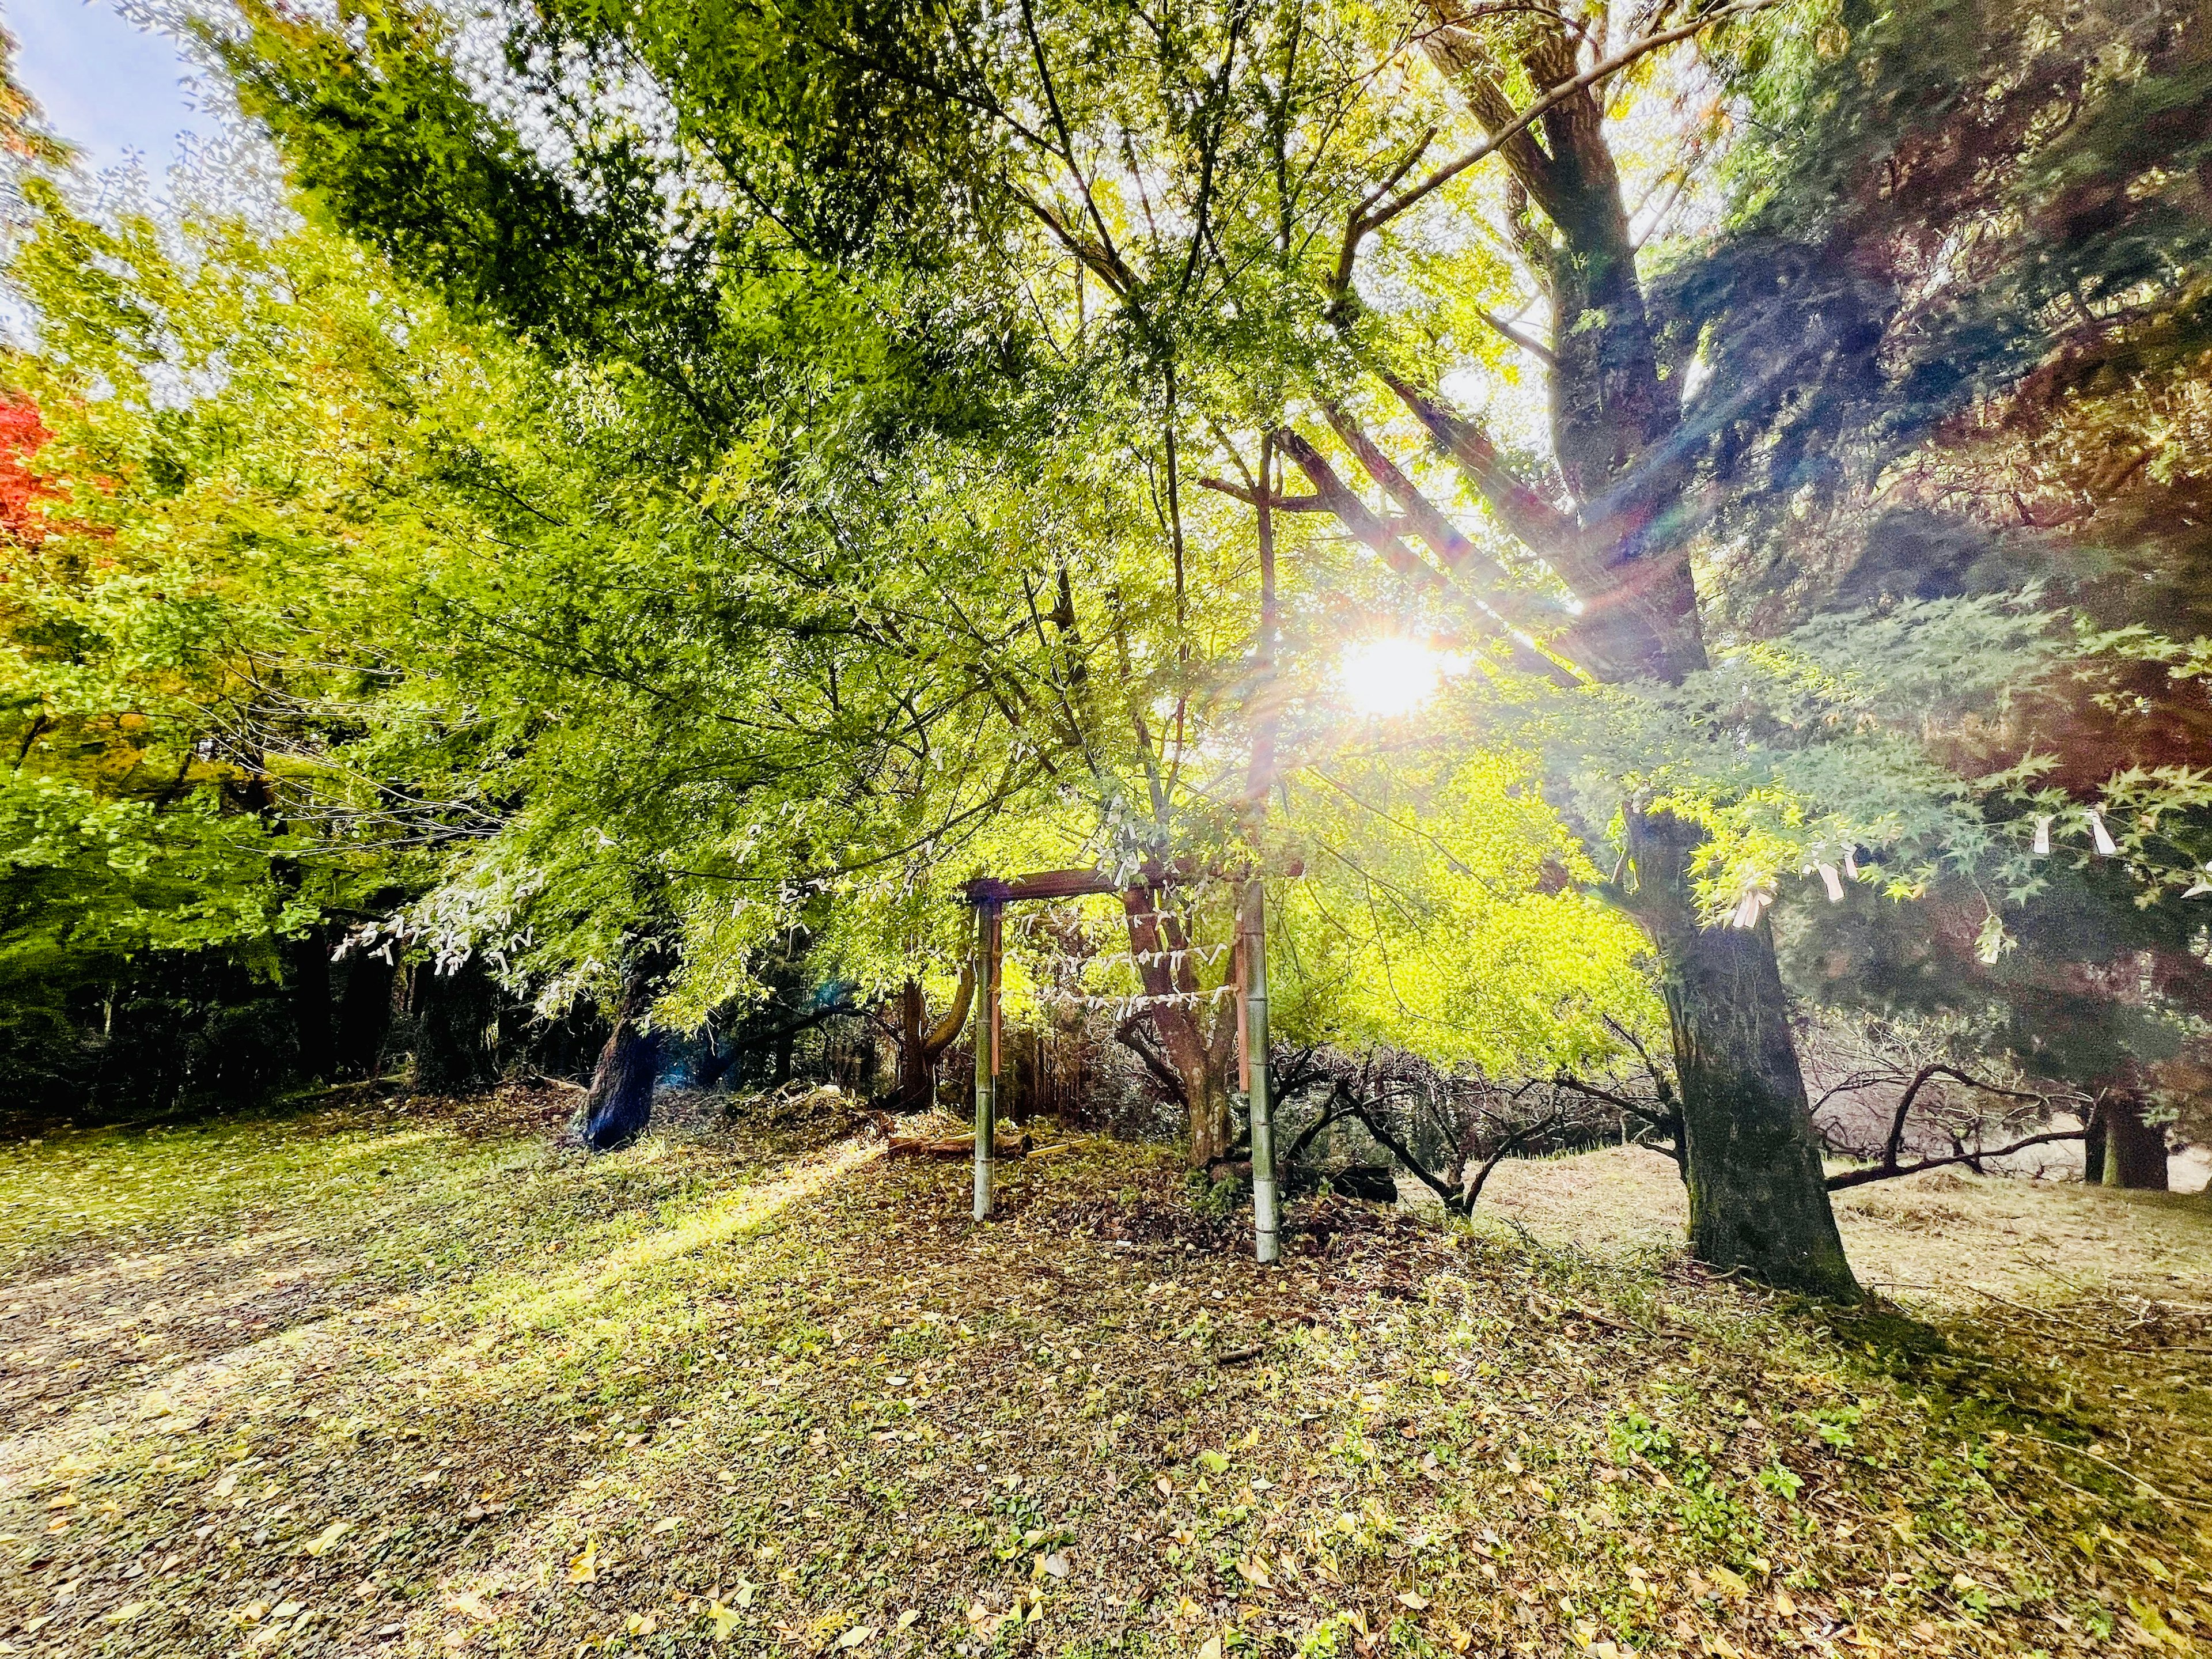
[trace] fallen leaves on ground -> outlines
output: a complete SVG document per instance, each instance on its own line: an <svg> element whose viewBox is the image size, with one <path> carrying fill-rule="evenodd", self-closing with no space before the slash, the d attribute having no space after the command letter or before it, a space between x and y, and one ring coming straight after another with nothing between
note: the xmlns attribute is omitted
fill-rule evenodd
<svg viewBox="0 0 2212 1659"><path fill-rule="evenodd" d="M421 1105L58 1141L50 1168L21 1148L0 1185L53 1224L56 1172L99 1195L47 1244L27 1224L0 1238L26 1392L0 1454L0 1643L53 1653L444 1651L454 1639L526 1652L689 1653L708 1643L800 1655L1080 1651L1723 1655L2190 1650L2209 1628L2204 1329L2191 1304L2033 1305L1936 1326L1885 1306L1845 1316L1784 1305L1661 1255L1604 1261L1332 1200L1292 1211L1285 1267L1264 1273L1244 1258L1242 1219L1193 1207L1165 1152L1067 1137L1052 1160L1002 1169L1000 1220L975 1228L960 1168L888 1160L826 1110L820 1122L727 1122L705 1107L623 1155L584 1158L528 1103L444 1123Z"/></svg>

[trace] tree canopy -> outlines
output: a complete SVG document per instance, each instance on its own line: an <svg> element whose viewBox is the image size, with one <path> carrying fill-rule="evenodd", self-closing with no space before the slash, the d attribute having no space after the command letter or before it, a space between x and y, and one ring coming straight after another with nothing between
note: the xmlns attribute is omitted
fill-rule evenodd
<svg viewBox="0 0 2212 1659"><path fill-rule="evenodd" d="M1793 1045L1791 996L1971 1017L2022 1066L2143 1095L2201 1040L2211 851L2198 615L2212 42L2195 7L1813 0L1579 11L1279 4L656 6L540 0L463 23L403 0L349 1L325 20L260 3L191 24L286 160L299 220L285 228L104 215L21 157L29 216L9 267L36 333L6 364L16 486L8 523L8 958L17 978L150 949L261 949L336 921L362 945L487 966L550 1018L581 1002L695 1030L767 995L764 964L795 937L864 1001L916 981L946 997L969 945L959 887L975 875L1088 866L1123 894L1080 908L1082 998L1114 1016L1212 1160L1237 1137L1223 1051L1234 888L1268 883L1278 1023L1285 1036L1534 1076L1671 1037L1698 1249L1783 1283L1849 1294Z"/></svg>

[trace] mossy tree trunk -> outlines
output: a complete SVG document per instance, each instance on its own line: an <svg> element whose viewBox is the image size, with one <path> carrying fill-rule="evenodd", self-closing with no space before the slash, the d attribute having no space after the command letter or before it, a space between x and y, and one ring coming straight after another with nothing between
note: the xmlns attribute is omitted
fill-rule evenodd
<svg viewBox="0 0 2212 1659"><path fill-rule="evenodd" d="M2117 1093L2107 1097L2101 1107L2102 1128L2100 1167L2094 1176L2107 1187L2138 1190L2169 1190L2168 1152L2163 1128L2146 1123L2144 1100L2134 1094Z"/></svg>
<svg viewBox="0 0 2212 1659"><path fill-rule="evenodd" d="M1665 814L1634 812L1629 816L1630 842L1637 883L1634 901L1659 957L1662 994L1668 1011L1684 1124L1692 1250L1699 1260L1724 1269L1741 1269L1769 1285L1850 1300L1859 1295L1834 1218L1767 921L1748 928L1701 926L1691 889L1690 862L1703 836L1698 827Z"/></svg>

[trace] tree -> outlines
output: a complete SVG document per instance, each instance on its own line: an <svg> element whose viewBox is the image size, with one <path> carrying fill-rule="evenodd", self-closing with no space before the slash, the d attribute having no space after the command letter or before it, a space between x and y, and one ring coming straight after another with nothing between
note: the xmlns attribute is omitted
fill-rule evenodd
<svg viewBox="0 0 2212 1659"><path fill-rule="evenodd" d="M1401 185L1427 146L1425 139L1349 210L1316 307L1455 462L1500 522L1565 580L1583 610L1565 648L1601 678L1677 680L1707 660L1686 544L1651 533L1693 459L1675 383L1663 379L1654 328L1644 310L1620 183L1594 87L1617 66L1600 36L1585 75L1582 32L1559 17L1516 17L1499 25L1465 28L1446 19L1407 20L1449 94L1486 133L1462 160ZM1028 134L1031 186L1013 195L1107 290L1158 357L1211 344L1176 339L1200 325L1173 314L1201 265L1233 272L1222 240L1271 251L1273 281L1299 280L1291 222L1307 237L1336 204L1325 189L1302 203L1279 185L1290 140L1279 133L1269 147L1263 69L1278 52L1296 64L1297 22L1240 52L1241 19L1193 20L1194 36L1212 23L1219 75L1209 80L1193 42L1176 41L1160 94L1124 96L1080 75L1072 46L1096 27L1023 11L1030 74L994 74L995 64L966 64L969 99L1018 132L1018 102L1046 112L1050 125ZM1749 1267L1774 1281L1848 1294L1853 1288L1828 1208L1770 942L1762 930L1708 929L1689 885L1699 835L1652 801L1630 801L1627 822L1638 913L1658 952L1690 1128L1693 1244L1707 1261ZM1488 435L1395 369L1385 341L1359 329L1354 266L1363 242L1470 165L1479 151L1501 155L1516 181L1508 208L1554 315L1549 370L1552 447L1567 508L1515 474ZM1079 152L1106 166L1112 125L1127 129L1132 107L1148 121L1149 161L1173 179L1188 239L1115 234ZM1420 568L1393 526L1343 483L1315 441L1285 426L1272 440L1305 473L1312 496L1289 498L1266 478L1254 492L1267 510L1319 506L1396 568ZM1480 579L1497 572L1376 444L1330 404L1330 424L1445 570ZM1261 163L1273 148L1281 228L1230 224L1225 204L1246 182L1229 168ZM1292 361L1245 368L1328 381L1308 339ZM1509 587L1483 582L1510 614L1528 611ZM1534 94L1524 112L1508 95L1515 79ZM1627 48L1626 63L1656 48L1648 40ZM890 78L911 70L878 62L872 70ZM1231 89L1240 55L1252 79ZM1413 33L1389 42L1401 64Z"/></svg>
<svg viewBox="0 0 2212 1659"><path fill-rule="evenodd" d="M1131 662L1128 591L1120 583L1103 594L1075 593L1061 563L1051 621L1070 657L1060 698L1073 719L1062 742L1080 754L1092 777L1094 809L1109 820L1132 799L1149 804L1150 835L1174 844L1135 844L1113 856L1133 861L1189 860L1235 836L1233 809L1210 829L1177 784L1205 659L1193 652L1187 600L1198 526L1185 503L1176 450L1183 416L1176 375L1207 368L1205 343L1178 337L1197 325L1191 285L1204 241L1204 209L1176 295L1151 296L1097 205L1042 204L1022 190L993 191L971 169L995 165L990 120L971 130L928 100L898 104L912 124L912 154L854 155L833 131L783 101L823 66L807 55L826 47L806 30L836 24L829 13L803 20L781 60L767 63L734 100L720 97L730 55L700 48L705 36L748 27L717 13L673 29L640 15L613 25L636 29L646 59L667 71L675 94L720 109L747 108L750 96L790 117L789 124L763 135L743 118L694 128L700 148L687 162L732 173L768 219L689 209L696 246L759 240L769 219L803 258L881 256L883 270L929 270L927 237L900 243L879 232L913 228L918 160L967 189L971 225L986 238L1010 225L1009 209L1032 209L1058 253L1075 256L1079 291L1085 273L1103 282L1129 334L1066 381L1096 387L1100 372L1131 376L1126 417L1158 427L1138 443L1164 470L1153 475L1161 524L1172 556L1176 639L1164 665L1176 708L1158 732L1144 698L1122 693L1138 743L1142 793L1100 751L1116 726L1093 707L1099 691L1073 653L1084 638L1113 637L1125 668ZM359 47L263 14L252 43L232 48L252 106L294 146L303 182L350 224L456 293L491 305L572 351L605 352L644 279L621 274L637 268L637 226L607 221L585 227L576 217L582 195L532 163L428 57L435 40L401 12L374 10ZM1128 914L1134 963L1146 986L1151 1060L1189 1107L1194 1158L1208 1162L1226 1146L1226 1102L1221 1080L1227 1025L1198 1018L1205 995L1190 963L1198 939L1186 915L1157 902L1157 884L1133 885ZM1232 96L1195 78L1179 56L1160 88L1122 90L1086 77L1063 106L1052 64L1068 21L1025 19L1036 79L1024 68L1015 76L1055 108L1058 137L1042 139L1046 163L1074 169L1073 145L1103 143L1102 123L1139 121L1146 144L1177 146L1176 123L1194 118L1202 171L1265 133L1229 129ZM981 100L987 117L1005 114L1009 94L990 82L991 65L968 59L945 39L919 37L889 46L894 61L860 64L850 83L832 78L830 99L914 95L939 68ZM717 331L680 264L673 276L649 279L668 291L669 315L691 320L662 328L651 346L655 368L627 343L612 348L666 382L681 374L694 401L729 380ZM529 89L561 106L576 130L592 135L577 173L646 165L606 113L539 84ZM872 182L856 196L826 198L803 183L809 165L774 161L774 149L823 143ZM550 11L527 24L544 46L570 39L596 51L611 20ZM456 255L463 245L490 250L546 244L574 248L558 267L521 254ZM410 121L395 125L388 103L361 101L370 86L408 88ZM363 53L381 66L373 76L338 73L340 65ZM1289 141L1281 109L1255 112L1275 126L1274 154ZM1283 439L1287 452L1317 467L1311 448L1292 434ZM1156 275L1171 264L1156 234L1150 252ZM1087 247L1071 224L1091 224L1104 240ZM1249 238L1255 226L1221 220L1218 229ZM848 208L863 199L874 218L856 222ZM1292 262L1275 235L1277 273ZM1285 212L1314 211L1284 199ZM790 199L766 200L769 190L783 190ZM1047 319L1049 343L1065 350ZM1034 357L1024 366L1042 380ZM1239 156L1249 166L1265 151Z"/></svg>
<svg viewBox="0 0 2212 1659"><path fill-rule="evenodd" d="M1737 63L1763 65L1741 82L1801 99L1748 149L1766 169L1744 194L1752 210L1709 246L1675 258L1656 297L1639 290L1617 174L1577 69L1600 52L1563 20L1528 23L1504 51L1442 27L1426 46L1500 144L1519 196L1547 222L1522 242L1554 312L1548 353L1553 452L1577 522L1549 526L1568 581L1595 611L1594 670L1639 656L1651 679L1693 685L1707 654L1697 635L1690 558L1771 561L1735 603L1817 586L1798 551L1808 498L1825 507L1835 544L1881 550L1862 496L1843 488L1850 456L1868 487L1978 397L2019 385L2046 353L2142 330L2165 349L2195 305L2185 275L2203 225L2144 183L2190 160L2205 94L2201 20L2156 11L2054 20L1932 3L1813 33L1810 58L1754 29ZM1664 963L1688 1133L1694 1234L1708 1259L1747 1262L1781 1240L1717 1242L1724 1215L1806 1218L1803 1248L1826 1256L1833 1231L1805 1190L1819 1176L1797 1128L1707 1165L1759 1180L1794 1162L1796 1172L1773 1189L1706 1206L1698 1148L1802 1111L1711 1110L1735 1085L1708 1069L1715 1054L1802 1104L1770 950L1730 947L1689 877L1735 863L1712 842L1726 795L1677 781L1672 811L1627 805L1625 868ZM1395 379L1390 382L1524 541L1543 549L1541 498L1506 473L1485 436ZM2202 800L2186 767L2123 771L2168 836ZM1869 830L1894 783L1839 799L1833 749L1824 787L1767 796L1786 812L1826 799ZM1499 81L1515 55L1539 98L1540 121L1522 132ZM1929 837L1971 863L1986 850L1986 830L1969 811ZM2054 320L2047 302L2066 280L2125 309ZM1640 593L1576 574L1573 562L1594 546L1602 565L1640 565ZM1765 928L1754 864L1730 882L1741 932ZM1799 870L1850 864L1851 847L1798 835ZM1711 371L1705 389L1679 412L1665 373L1693 362ZM1958 95L1960 65L1990 65L1989 100L1976 108ZM1971 259L1940 262L1963 218L1985 236ZM2121 40L2145 67L2108 80L2096 64ZM2057 261L2031 227L2056 210L2069 231ZM2051 141L2051 112L2069 103L2098 114ZM1942 661L1942 626L1973 612L1946 611L1922 641L1923 664ZM1403 499L1407 489L1344 434L1376 483ZM1762 783L1747 775L1735 801L1758 801ZM1734 687L1715 706L1760 707ZM1309 471L1324 500L1340 487ZM1692 483L1708 504L1682 510Z"/></svg>
<svg viewBox="0 0 2212 1659"><path fill-rule="evenodd" d="M2179 184L2206 156L2207 40L2202 15L2173 7L1993 8L1927 4L1881 18L1845 10L1828 47L1762 76L1760 120L1828 134L1764 179L1759 207L1726 258L1694 274L1729 316L1792 268L1815 275L1796 303L1882 321L1886 356L1801 395L1784 419L1746 446L1802 489L1786 526L1750 492L1737 512L1729 581L1766 624L1820 611L1909 612L2007 592L2038 621L2006 650L1984 714L1942 732L1941 747L1975 808L1947 836L1898 838L1894 877L1926 894L1926 910L1909 919L1846 904L1827 926L1803 918L1791 954L1808 992L1863 1006L1954 1011L2026 1070L2124 1102L2189 1095L2200 1072L2207 987L2192 911L2208 842L2199 778L2206 719L2180 638L2199 627L2202 522L2189 422L2173 422L2206 361L2203 217ZM1913 295L1885 318L1868 295ZM1747 162L1783 160L1760 138Z"/></svg>
<svg viewBox="0 0 2212 1659"><path fill-rule="evenodd" d="M1132 799L1150 799L1154 836L1166 835L1180 762L1157 757L1151 730L1162 685L1176 698L1172 744L1188 744L1205 667L1141 637L1162 614L1160 571L1117 568L1113 534L1086 562L1103 580L1077 597L1071 536L1142 507L1126 479L1097 507L1030 520L1028 506L1057 482L1095 486L1090 461L1025 450L1029 433L1077 388L1059 377L999 408L962 404L960 375L1026 368L1030 343L1009 331L1000 360L963 364L963 329L1004 326L1003 309L892 277L853 280L811 267L775 218L683 201L693 245L729 259L781 261L750 288L725 286L714 260L659 261L601 210L651 199L648 154L597 128L588 167L626 171L622 186L584 194L540 167L461 90L423 21L380 10L359 46L264 13L249 49L234 46L250 104L294 143L301 179L325 209L456 299L497 314L579 371L619 386L654 448L627 482L689 523L703 557L724 554L746 584L789 582L793 610L763 625L817 630L739 695L787 720L794 658L814 657L826 706L822 721L795 726L784 754L755 759L757 772L817 773L812 822L787 820L745 881L784 882L795 869L851 892L880 857L903 873L946 856L946 830L1006 810L1022 792L1051 792L1041 835L997 837L999 848L1073 844L1136 868L1159 854L1145 835L1095 836ZM1160 978L1156 1025L1194 1113L1194 1156L1218 1152L1225 1121L1219 1028L1195 1034L1181 915L1141 901L1132 908L1132 934L1158 933L1141 970ZM525 812L474 880L448 884L423 921L459 939L518 929L510 876L493 868L546 818ZM694 1017L743 984L735 965L763 931L734 940L725 914L713 939L689 936L681 1004ZM841 372L859 374L839 417L811 417L819 437L720 448L748 417L772 435L790 409L776 377L813 389ZM579 883L535 901L538 960L569 955L609 915L603 891ZM599 799L588 817L594 833L620 819L623 845L657 860L702 836ZM900 477L942 478L940 507L902 495L903 545L870 560ZM714 480L732 468L776 484L758 499L772 550ZM1007 568L995 534L1040 529L1060 548L1052 566ZM1106 689L1089 673L1089 655L1103 642L1153 665ZM976 453L955 447L976 425L995 428L999 454L976 476ZM574 799L593 769L570 749L553 793ZM649 717L674 725L705 702L669 690ZM541 841L527 866L541 891L558 861ZM1072 763L1088 776L1073 804L1059 769ZM570 926L551 928L546 911L574 897ZM913 583L896 575L919 546L928 550ZM1177 558L1174 604L1180 617L1188 570ZM752 823L773 816L722 796ZM778 907L761 907L747 922L769 928ZM917 659L940 680L917 684ZM997 759L995 782L975 775Z"/></svg>
<svg viewBox="0 0 2212 1659"><path fill-rule="evenodd" d="M557 155L530 144L451 68L438 27L395 4L350 8L334 31L263 9L224 50L321 211L619 405L635 447L616 474L688 538L700 580L805 572L747 642L837 621L838 647L801 652L803 681L840 720L799 721L779 779L857 770L941 717L977 757L967 795L923 778L757 841L746 880L800 871L866 906L870 880L949 849L1002 871L1087 857L1133 880L1127 915L1154 1057L1191 1108L1194 1155L1224 1142L1220 1025L1200 1016L1205 921L1151 899L1165 872L1285 864L1279 780L1333 740L1305 715L1345 622L1444 625L1485 658L1477 691L1498 738L1544 756L1546 786L1655 952L1674 1043L1698 1252L1785 1285L1853 1294L1826 1201L1766 913L1781 882L1882 860L1893 893L1922 888L1921 861L2021 881L2035 765L1965 772L1958 735L2002 705L2008 651L2053 680L2079 664L2033 599L1954 594L1805 622L1838 592L1819 559L1898 543L1869 506L1886 471L1930 453L1973 400L2022 383L2053 343L2082 337L2061 303L2074 276L2106 297L2186 294L2188 127L2118 111L2194 108L2197 44L2187 17L2103 15L2054 36L2040 14L1919 0L1878 20L1818 4L1674 14L1624 37L1606 15L1192 8L1167 21L1123 8L913 10L888 20L821 0L765 15L738 9L548 4L517 15L501 104L563 137ZM570 751L544 799L591 804L558 832L542 806L514 816L470 911L450 883L440 902L462 932L496 932L532 833L580 876L593 857L578 824L689 872L700 838L578 778L616 769ZM1518 435L1446 398L1471 374L1507 387L1528 361L1546 384L1542 415ZM1660 249L1631 210L1632 180L1700 207L1711 234ZM2046 260L2030 231L2057 207L2062 224L2123 223L2124 257L2087 273L2085 229ZM683 1002L738 956L705 903L690 914ZM541 902L572 960L601 915L581 881ZM653 77L671 125L649 135L603 75L618 63ZM939 678L924 720L868 678L897 653ZM1639 149L1616 116L1680 99L1665 148ZM2146 771L2146 805L2190 811L2201 781ZM731 838L776 821L740 791L716 797ZM649 706L672 753L695 752L680 696ZM700 678L742 708L777 708L781 684ZM1971 258L1928 233L1948 219L1977 228ZM1912 696L1933 686L1952 724L1931 732ZM1518 285L1548 330L1504 316ZM1851 652L1899 672L1873 684ZM2053 125L2069 99L2095 118Z"/></svg>
<svg viewBox="0 0 2212 1659"><path fill-rule="evenodd" d="M925 1109L936 1103L936 1064L958 1036L968 1018L975 983L972 967L963 966L949 1006L935 1024L927 1023L923 985L911 975L901 983L897 998L896 1109L905 1111Z"/></svg>
<svg viewBox="0 0 2212 1659"><path fill-rule="evenodd" d="M148 952L228 953L248 981L296 970L296 942L327 906L345 902L357 869L309 860L317 836L281 778L307 681L286 681L286 664L333 568L315 558L271 562L270 506L331 452L317 448L340 422L337 384L325 380L312 409L290 374L349 321L339 307L288 337L248 320L288 312L271 280L326 283L350 256L334 244L273 258L238 227L181 227L174 238L143 218L105 227L72 213L52 183L33 176L23 186L31 209L9 274L39 319L40 346L0 364L11 419L0 550L0 715L12 764L0 789L0 997L21 1008L101 987L110 1005ZM182 407L170 404L171 372L191 376L220 353L235 377ZM290 1064L321 1065L312 1004L301 1001ZM242 454L235 434L265 421L283 438Z"/></svg>

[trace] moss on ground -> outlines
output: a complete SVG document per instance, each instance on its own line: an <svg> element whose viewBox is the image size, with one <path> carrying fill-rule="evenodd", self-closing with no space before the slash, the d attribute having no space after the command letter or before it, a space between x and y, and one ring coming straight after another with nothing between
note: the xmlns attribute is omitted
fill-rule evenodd
<svg viewBox="0 0 2212 1659"><path fill-rule="evenodd" d="M2205 1321L2172 1304L2029 1302L1917 1319L1889 1305L1849 1316L1778 1302L1659 1255L1607 1261L1517 1237L1455 1232L1346 1203L1306 1207L1289 1265L1265 1273L1244 1261L1234 1223L1192 1210L1170 1161L1149 1148L1074 1141L1006 1170L1002 1219L975 1229L962 1167L893 1162L833 1126L681 1127L621 1155L590 1161L550 1134L560 1101L513 1095L495 1104L362 1109L156 1132L59 1136L0 1158L8 1440L0 1448L0 1638L12 1651L65 1654L1170 1653L2019 1654L2194 1649L2212 1620Z"/></svg>

